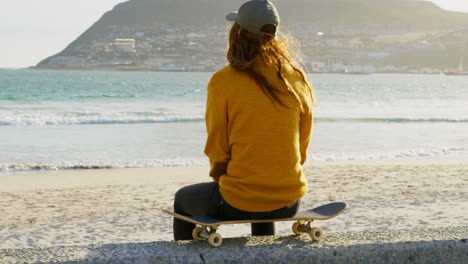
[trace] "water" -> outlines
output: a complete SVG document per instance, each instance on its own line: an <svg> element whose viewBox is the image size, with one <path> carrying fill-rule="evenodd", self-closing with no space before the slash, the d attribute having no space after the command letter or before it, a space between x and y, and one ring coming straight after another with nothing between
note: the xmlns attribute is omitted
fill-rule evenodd
<svg viewBox="0 0 468 264"><path fill-rule="evenodd" d="M206 89L211 73L116 72L4 70L0 70L0 174L16 171L103 168L125 168L208 165L203 152L206 135L204 120ZM435 75L309 75L318 95L319 109L314 111L315 120L312 139L309 151L309 160L325 161L344 160L365 160L436 156L468 156L468 77Z"/></svg>

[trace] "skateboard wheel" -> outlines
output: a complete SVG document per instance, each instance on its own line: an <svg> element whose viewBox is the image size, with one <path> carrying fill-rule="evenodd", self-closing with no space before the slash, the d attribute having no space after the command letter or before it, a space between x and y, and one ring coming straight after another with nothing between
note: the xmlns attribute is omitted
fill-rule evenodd
<svg viewBox="0 0 468 264"><path fill-rule="evenodd" d="M217 247L221 246L223 240L220 234L217 233L213 233L209 235L208 241L209 245L213 247Z"/></svg>
<svg viewBox="0 0 468 264"><path fill-rule="evenodd" d="M295 235L299 236L303 234L303 232L299 231L298 228L300 224L299 222L295 222L292 227L292 230Z"/></svg>
<svg viewBox="0 0 468 264"><path fill-rule="evenodd" d="M194 239L195 240L204 240L204 238L200 236L200 234L204 229L205 228L197 227L195 228L194 228L192 232L192 236Z"/></svg>
<svg viewBox="0 0 468 264"><path fill-rule="evenodd" d="M317 241L321 241L323 238L323 232L321 228L314 227L316 228L312 228L309 232L309 234L312 240Z"/></svg>

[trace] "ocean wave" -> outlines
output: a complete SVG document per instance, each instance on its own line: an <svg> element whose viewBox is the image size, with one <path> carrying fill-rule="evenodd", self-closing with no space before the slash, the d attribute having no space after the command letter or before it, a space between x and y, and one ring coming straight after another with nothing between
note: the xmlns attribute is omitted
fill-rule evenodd
<svg viewBox="0 0 468 264"><path fill-rule="evenodd" d="M107 117L97 115L94 117L89 118L89 114L77 114L73 117L63 116L53 116L49 117L43 116L39 116L34 118L28 117L22 117L12 118L8 120L0 120L0 126L30 126L35 125L39 126L50 125L88 125L111 124L133 124L156 123L173 123L196 122L204 122L204 117L169 117L159 116L153 117L149 114L144 112L139 113L135 113L131 116L126 115ZM320 122L330 122L343 123L347 122L366 123L468 123L468 119L460 118L388 118L368 117L364 118L346 117L318 117L313 120Z"/></svg>
<svg viewBox="0 0 468 264"><path fill-rule="evenodd" d="M326 117L319 117L314 119L315 121L322 122L353 122L376 123L468 123L468 118L401 118L397 117L391 118L369 117L362 118L358 117L349 117L351 118L343 117L344 118L338 117L334 117L330 118Z"/></svg>
<svg viewBox="0 0 468 264"><path fill-rule="evenodd" d="M53 163L55 162L45 163L26 163L4 164L0 164L0 173L19 172L48 171L84 170L116 169L135 168L153 168L176 167L205 166L209 164L206 158L195 159L183 158L181 159L151 160L147 161L136 160L134 161L99 161L67 162Z"/></svg>
<svg viewBox="0 0 468 264"><path fill-rule="evenodd" d="M370 151L366 151L354 153L350 152L338 153L319 153L309 154L309 161L327 162L338 161L355 161L378 160L404 159L411 158L443 157L446 156L466 156L468 153L468 149L462 148L419 148L415 149L411 149L396 151L376 152Z"/></svg>
<svg viewBox="0 0 468 264"><path fill-rule="evenodd" d="M160 118L113 118L80 119L79 118L73 119L62 118L48 119L26 119L4 120L0 120L0 126L30 126L35 125L39 126L48 125L88 125L111 124L133 124L156 123L173 123L196 122L203 122L205 118L200 118L192 117L194 118L172 117L162 117Z"/></svg>

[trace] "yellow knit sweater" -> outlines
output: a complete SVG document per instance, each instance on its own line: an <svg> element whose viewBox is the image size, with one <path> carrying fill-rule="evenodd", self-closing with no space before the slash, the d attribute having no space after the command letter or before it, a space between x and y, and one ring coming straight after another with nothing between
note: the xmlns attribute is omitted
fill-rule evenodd
<svg viewBox="0 0 468 264"><path fill-rule="evenodd" d="M210 158L211 167L216 162L228 163L226 173L219 178L220 191L224 199L232 206L238 209L251 212L263 212L275 210L288 205L307 193L307 183L302 170L310 140L312 121L311 100L305 84L294 70L290 67L286 69L285 78L300 97L304 110L302 114L297 105L296 99L289 92L280 94L280 98L291 107L287 108L271 101L262 91L255 81L245 74L234 69L230 66L226 66L213 75L208 85L208 93L206 113L206 123L208 136L204 153ZM256 67L275 87L282 88L282 83L274 69L267 67L257 59Z"/></svg>

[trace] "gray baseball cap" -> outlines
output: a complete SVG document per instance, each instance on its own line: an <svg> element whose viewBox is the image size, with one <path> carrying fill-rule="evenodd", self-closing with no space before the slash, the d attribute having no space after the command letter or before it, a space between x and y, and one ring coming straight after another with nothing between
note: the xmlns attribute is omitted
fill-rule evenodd
<svg viewBox="0 0 468 264"><path fill-rule="evenodd" d="M270 33L261 31L261 29L264 25L271 24L278 28L280 22L280 18L278 12L276 8L271 1L265 0L252 0L245 3L241 6L237 12L232 12L227 15L226 19L230 21L236 21L241 27L245 29L249 32L260 37L267 39L271 39L275 37L275 33L271 34Z"/></svg>

